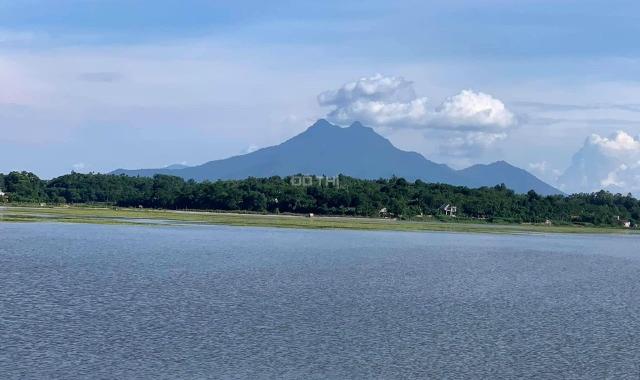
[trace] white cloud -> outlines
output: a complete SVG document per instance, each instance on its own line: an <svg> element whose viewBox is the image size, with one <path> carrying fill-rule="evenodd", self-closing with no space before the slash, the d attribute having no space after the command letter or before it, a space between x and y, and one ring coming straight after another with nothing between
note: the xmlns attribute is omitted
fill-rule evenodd
<svg viewBox="0 0 640 380"><path fill-rule="evenodd" d="M517 122L515 115L507 109L503 102L487 94L470 90L463 90L458 94L445 100L442 105L437 108L433 117L429 124L435 127L480 131L490 130L495 131L503 131L515 126Z"/></svg>
<svg viewBox="0 0 640 380"><path fill-rule="evenodd" d="M630 192L638 194L640 191L640 161L628 165L623 164L607 174L607 177L600 181L600 184L602 188L618 192Z"/></svg>
<svg viewBox="0 0 640 380"><path fill-rule="evenodd" d="M443 103L436 107L429 107L428 97L416 97L412 82L406 80L402 77L376 75L369 77L364 77L344 85L338 89L320 94L318 98L320 105L334 107L326 117L335 123L346 124L357 121L376 127L399 128L410 128L424 130L440 130L447 134L440 149L446 155L462 156L476 154L487 149L495 143L505 139L509 130L517 125L517 118L501 101L488 94L466 90L446 99Z"/></svg>
<svg viewBox="0 0 640 380"><path fill-rule="evenodd" d="M615 192L629 192L636 193L640 192L640 137L636 138L623 131L619 131L608 137L603 137L597 134L593 134L587 138L582 148L574 155L571 165L559 179L560 185L567 190L577 192L588 192L606 189Z"/></svg>
<svg viewBox="0 0 640 380"><path fill-rule="evenodd" d="M426 98L418 98L406 103L396 102L387 103L382 101L368 101L358 100L337 108L328 114L328 118L333 121L339 123L348 124L354 121L359 121L365 124L375 126L400 127L413 127L426 124L429 114Z"/></svg>
<svg viewBox="0 0 640 380"><path fill-rule="evenodd" d="M406 80L402 77L386 76L380 74L376 74L370 77L363 77L353 82L346 83L338 89L324 92L318 96L319 104L325 106L330 106L343 107L351 103L359 101L365 101L392 103L397 102L403 103L408 102L416 98L412 82Z"/></svg>
<svg viewBox="0 0 640 380"><path fill-rule="evenodd" d="M441 154L448 156L455 156L462 157L470 155L477 155L488 149L497 142L507 138L507 134L505 133L466 132L450 139L446 143L441 145L440 150Z"/></svg>
<svg viewBox="0 0 640 380"><path fill-rule="evenodd" d="M617 171L613 171L608 174L606 178L600 181L600 185L605 188L614 186L617 187L621 187L625 185L624 181L619 180ZM623 171L627 169L626 165L621 165L619 169Z"/></svg>
<svg viewBox="0 0 640 380"><path fill-rule="evenodd" d="M527 166L528 171L544 181L555 184L562 173L563 172L553 167L552 164L545 160L542 161L529 163Z"/></svg>
<svg viewBox="0 0 640 380"><path fill-rule="evenodd" d="M588 139L587 144L595 147L604 154L614 157L619 157L624 159L628 154L633 156L640 155L640 139L636 139L632 136L623 131L619 131L608 138L602 137L596 134L592 134Z"/></svg>
<svg viewBox="0 0 640 380"><path fill-rule="evenodd" d="M534 172L535 173L540 174L544 174L547 172L547 168L548 164L546 161L530 163L528 163L529 170Z"/></svg>

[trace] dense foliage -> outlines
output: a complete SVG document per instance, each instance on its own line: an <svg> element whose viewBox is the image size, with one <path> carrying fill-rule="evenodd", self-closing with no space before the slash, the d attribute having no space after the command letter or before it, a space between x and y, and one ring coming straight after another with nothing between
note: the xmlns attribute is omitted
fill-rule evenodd
<svg viewBox="0 0 640 380"><path fill-rule="evenodd" d="M459 217L479 218L495 222L528 222L539 223L549 219L556 223L578 223L600 225L617 225L626 220L636 223L640 220L640 202L630 195L612 194L605 191L589 194L541 196L532 191L526 194L516 194L503 185L476 189L418 181L411 183L401 178L362 180L341 176L339 186L314 184L310 186L294 186L288 177L255 178L210 182L186 181L178 177L157 175L153 178L73 173L45 181L28 172L13 172L6 175L0 174L0 189L7 193L9 202L82 203L105 203L125 207L181 209L234 210L277 213L281 212L337 215L378 216L381 209L386 208L389 214L407 218L423 215L439 215L440 206L447 203L457 206Z"/></svg>

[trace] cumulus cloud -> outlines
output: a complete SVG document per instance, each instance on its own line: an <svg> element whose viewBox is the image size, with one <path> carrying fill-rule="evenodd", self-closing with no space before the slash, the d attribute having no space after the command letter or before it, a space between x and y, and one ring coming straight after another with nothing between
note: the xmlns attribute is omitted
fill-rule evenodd
<svg viewBox="0 0 640 380"><path fill-rule="evenodd" d="M471 155L487 149L496 142L505 139L509 130L517 125L517 117L507 108L503 102L485 93L466 90L448 98L436 107L430 106L428 98L417 96L413 88L413 83L401 77L377 75L366 77L345 84L338 89L322 93L317 97L320 105L333 107L326 117L335 123L346 124L357 121L376 127L401 128L409 128L425 130L439 130L451 134L444 139L441 151L446 154L456 156Z"/></svg>
<svg viewBox="0 0 640 380"><path fill-rule="evenodd" d="M584 145L573 157L571 165L559 179L560 186L570 191L577 192L588 192L606 189L615 192L631 192L636 194L640 192L640 137L635 137L623 131L619 131L608 137L593 134L586 139Z"/></svg>
<svg viewBox="0 0 640 380"><path fill-rule="evenodd" d="M504 131L516 125L516 117L512 112L507 109L503 102L485 93L468 90L463 90L458 94L447 99L436 110L429 124L434 127L449 128L477 131Z"/></svg>
<svg viewBox="0 0 640 380"><path fill-rule="evenodd" d="M367 101L391 103L395 102L399 102L403 103L408 102L416 98L412 82L408 81L401 77L387 76L377 74L370 77L364 77L352 82L347 83L338 89L324 92L318 96L319 103L324 106L333 106L342 107L350 103L358 101Z"/></svg>
<svg viewBox="0 0 640 380"><path fill-rule="evenodd" d="M398 102L369 101L361 100L354 101L337 108L330 112L327 116L331 121L346 124L357 121L374 126L397 127L413 127L425 125L429 114L426 98L418 98L406 103Z"/></svg>
<svg viewBox="0 0 640 380"><path fill-rule="evenodd" d="M637 139L623 131L619 131L608 138L593 134L587 140L586 145L593 147L605 155L624 159L630 155L635 157L640 156L640 139Z"/></svg>

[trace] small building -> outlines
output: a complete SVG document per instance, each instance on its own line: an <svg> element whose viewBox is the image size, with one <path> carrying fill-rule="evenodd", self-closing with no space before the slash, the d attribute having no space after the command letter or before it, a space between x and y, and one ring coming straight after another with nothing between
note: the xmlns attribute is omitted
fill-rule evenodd
<svg viewBox="0 0 640 380"><path fill-rule="evenodd" d="M552 225L552 221L548 219L546 219L544 223L544 224L548 226L551 225Z"/></svg>
<svg viewBox="0 0 640 380"><path fill-rule="evenodd" d="M396 215L393 214L395 213L389 212L388 208L384 207L383 208L379 210L379 217L384 218L392 218Z"/></svg>
<svg viewBox="0 0 640 380"><path fill-rule="evenodd" d="M313 218L314 217L314 213L309 213L308 216L309 218Z"/></svg>
<svg viewBox="0 0 640 380"><path fill-rule="evenodd" d="M452 217L455 217L457 212L457 207L450 204L443 204L440 208L441 211L445 213L445 215Z"/></svg>
<svg viewBox="0 0 640 380"><path fill-rule="evenodd" d="M622 224L624 228L631 228L632 224L631 221L623 221Z"/></svg>

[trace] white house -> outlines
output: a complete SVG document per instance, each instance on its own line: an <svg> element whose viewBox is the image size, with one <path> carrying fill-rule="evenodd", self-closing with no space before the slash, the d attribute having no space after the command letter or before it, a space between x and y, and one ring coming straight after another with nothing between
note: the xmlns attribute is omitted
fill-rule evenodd
<svg viewBox="0 0 640 380"><path fill-rule="evenodd" d="M455 215L457 211L457 207L449 204L443 204L440 208L440 210L444 211L445 215L452 216L450 217L454 217L457 215Z"/></svg>
<svg viewBox="0 0 640 380"><path fill-rule="evenodd" d="M623 225L625 228L630 228L631 226L631 221L625 221L624 220Z"/></svg>

